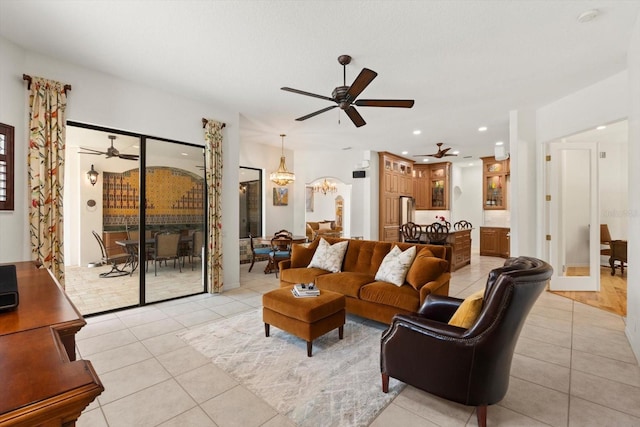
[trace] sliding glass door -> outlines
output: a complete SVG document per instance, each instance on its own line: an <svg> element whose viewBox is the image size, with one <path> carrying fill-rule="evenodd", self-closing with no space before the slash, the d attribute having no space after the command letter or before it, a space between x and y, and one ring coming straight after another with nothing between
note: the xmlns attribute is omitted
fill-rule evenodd
<svg viewBox="0 0 640 427"><path fill-rule="evenodd" d="M144 186L145 190L144 206L145 244L141 259L146 257L145 268L145 302L154 302L203 292L203 255L205 240L205 219L206 199L203 148L150 138L146 138Z"/></svg>

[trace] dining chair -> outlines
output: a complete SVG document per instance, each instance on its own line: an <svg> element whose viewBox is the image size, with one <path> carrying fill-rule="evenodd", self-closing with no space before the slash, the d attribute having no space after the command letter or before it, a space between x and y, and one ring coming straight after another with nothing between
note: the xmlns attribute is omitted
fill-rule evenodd
<svg viewBox="0 0 640 427"><path fill-rule="evenodd" d="M420 226L412 222L408 222L401 225L400 230L403 241L409 243L418 243L425 242L420 239L421 238L422 230Z"/></svg>
<svg viewBox="0 0 640 427"><path fill-rule="evenodd" d="M278 237L282 236L285 237L292 238L293 234L289 231L285 229L282 229L275 233L274 232L274 237Z"/></svg>
<svg viewBox="0 0 640 427"><path fill-rule="evenodd" d="M125 253L119 254L109 254L107 249L102 238L96 231L92 231L92 233L98 242L101 252L102 257L101 261L103 265L107 264L111 264L111 270L108 272L100 273L99 277L103 278L110 277L118 277L123 276L129 274L129 272L125 270L118 267L118 263L123 262L127 263L130 259L130 255Z"/></svg>
<svg viewBox="0 0 640 427"><path fill-rule="evenodd" d="M457 231L459 230L470 229L472 228L472 224L469 222L465 220L461 220L454 223L453 228Z"/></svg>
<svg viewBox="0 0 640 427"><path fill-rule="evenodd" d="M449 229L446 225L439 222L435 222L426 226L425 233L427 240L429 244L440 245L445 245L449 233Z"/></svg>
<svg viewBox="0 0 640 427"><path fill-rule="evenodd" d="M278 278L278 265L280 261L291 259L292 239L289 237L281 236L277 236L271 239L271 250L269 253L269 263L266 270L265 269L265 274L275 271L276 278Z"/></svg>
<svg viewBox="0 0 640 427"><path fill-rule="evenodd" d="M202 230L197 230L193 233L192 237L190 257L190 261L192 268L192 272L194 269L194 264L192 260L195 257L200 258L202 263L202 251L204 244L204 234Z"/></svg>
<svg viewBox="0 0 640 427"><path fill-rule="evenodd" d="M607 224L600 224L600 243L601 247L600 254L603 256L611 256L611 241L612 239Z"/></svg>
<svg viewBox="0 0 640 427"><path fill-rule="evenodd" d="M271 251L271 247L262 247L256 248L254 242L254 237L249 233L250 242L250 246L252 253L251 265L247 271L251 272L255 262L260 261L269 260L269 254Z"/></svg>
<svg viewBox="0 0 640 427"><path fill-rule="evenodd" d="M159 233L155 235L155 240L154 251L151 257L154 262L154 275L157 275L157 263L163 261L174 260L174 269L177 259L179 262L180 246L180 241L181 235L178 233L172 233ZM178 265L181 273L181 265L178 261Z"/></svg>

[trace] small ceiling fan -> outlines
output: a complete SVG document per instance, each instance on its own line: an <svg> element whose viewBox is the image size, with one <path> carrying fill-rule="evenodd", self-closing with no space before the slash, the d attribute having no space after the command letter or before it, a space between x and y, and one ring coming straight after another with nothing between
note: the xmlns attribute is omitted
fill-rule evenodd
<svg viewBox="0 0 640 427"><path fill-rule="evenodd" d="M117 157L127 160L132 160L137 161L139 158L139 156L134 154L121 154L113 145L116 135L109 135L108 137L111 141L111 145L105 152L89 148L80 147L80 149L86 151L79 151L78 154L106 155L106 158Z"/></svg>
<svg viewBox="0 0 640 427"><path fill-rule="evenodd" d="M343 86L339 86L334 89L331 97L316 94L282 86L282 90L335 102L336 105L333 105L296 119L298 121L303 121L310 118L340 106L357 128L367 123L353 106L375 107L412 108L414 100L363 99L355 100L358 96L373 80L377 75L377 73L364 67L351 86L346 86L346 65L350 63L352 58L348 55L342 55L338 57L338 61L343 67Z"/></svg>
<svg viewBox="0 0 640 427"><path fill-rule="evenodd" d="M451 147L443 149L442 148L443 143L441 142L435 144L439 147L437 152L432 154L414 155L414 157L428 157L441 158L447 156L457 156L457 154L449 154L448 151L451 150Z"/></svg>

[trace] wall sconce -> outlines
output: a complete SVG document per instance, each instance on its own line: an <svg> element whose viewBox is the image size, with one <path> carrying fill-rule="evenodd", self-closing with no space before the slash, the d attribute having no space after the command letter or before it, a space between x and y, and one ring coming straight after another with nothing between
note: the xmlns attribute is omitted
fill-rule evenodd
<svg viewBox="0 0 640 427"><path fill-rule="evenodd" d="M99 173L94 169L94 165L92 163L91 168L91 170L87 172L87 176L92 186L95 186L96 183L98 178Z"/></svg>

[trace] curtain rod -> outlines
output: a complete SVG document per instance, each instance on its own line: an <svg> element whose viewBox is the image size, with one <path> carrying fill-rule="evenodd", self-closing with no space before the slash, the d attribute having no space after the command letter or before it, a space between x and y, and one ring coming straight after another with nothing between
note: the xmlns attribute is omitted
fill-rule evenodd
<svg viewBox="0 0 640 427"><path fill-rule="evenodd" d="M32 80L32 77L26 74L23 74L23 80L28 81L28 85L27 87L29 91L30 89L31 84ZM63 88L65 92L66 95L66 92L71 90L72 88L72 86L68 84L66 86L65 84Z"/></svg>
<svg viewBox="0 0 640 427"><path fill-rule="evenodd" d="M208 119L204 118L202 118L203 129L204 128L205 128L208 121ZM226 125L226 123L222 123L222 127L223 129Z"/></svg>

